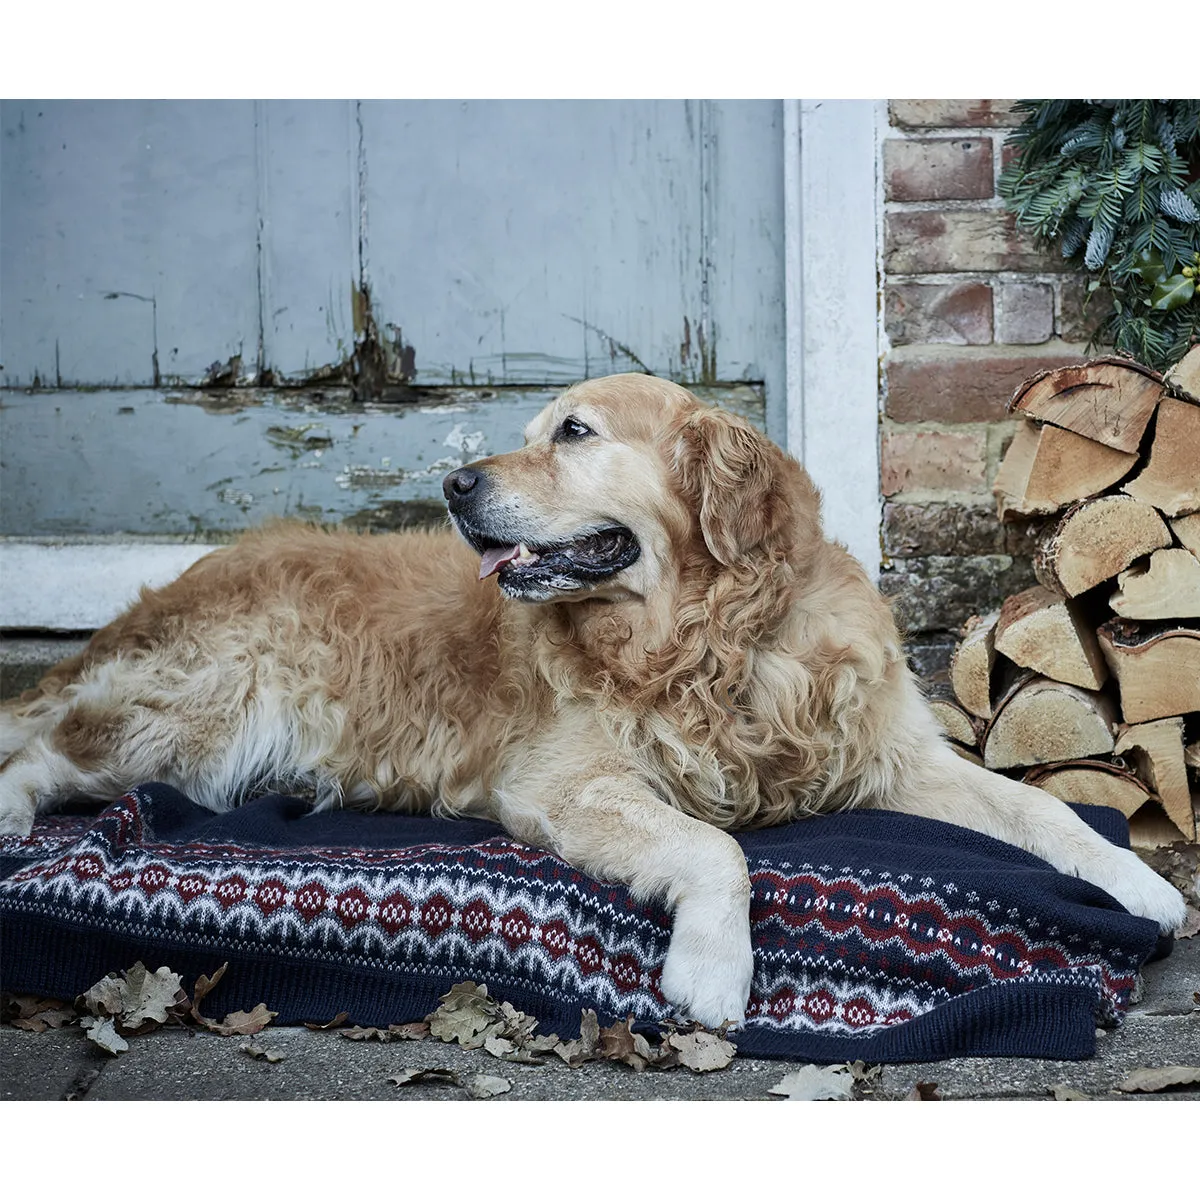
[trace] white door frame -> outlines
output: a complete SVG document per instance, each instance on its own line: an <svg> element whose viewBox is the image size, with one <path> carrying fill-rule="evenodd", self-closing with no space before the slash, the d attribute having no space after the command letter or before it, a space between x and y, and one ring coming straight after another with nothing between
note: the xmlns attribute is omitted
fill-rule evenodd
<svg viewBox="0 0 1200 1200"><path fill-rule="evenodd" d="M853 100L784 100L784 173L787 449L804 464L822 493L825 532L846 545L876 580L880 565L879 409L878 198L878 102Z"/></svg>

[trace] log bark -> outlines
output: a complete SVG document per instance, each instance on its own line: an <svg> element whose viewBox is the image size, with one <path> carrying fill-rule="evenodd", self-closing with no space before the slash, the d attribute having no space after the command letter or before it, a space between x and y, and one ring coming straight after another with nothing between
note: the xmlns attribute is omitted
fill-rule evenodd
<svg viewBox="0 0 1200 1200"><path fill-rule="evenodd" d="M1075 502L1100 494L1126 477L1137 466L1137 453L1122 451L1054 425L1025 423L1019 427L1000 466L993 487L999 518L1005 520L1024 516L1052 514Z"/></svg>
<svg viewBox="0 0 1200 1200"><path fill-rule="evenodd" d="M1200 345L1192 348L1184 358L1167 372L1166 381L1174 389L1189 396L1193 400L1200 403Z"/></svg>
<svg viewBox="0 0 1200 1200"><path fill-rule="evenodd" d="M954 692L960 704L971 714L985 720L991 717L990 679L995 656L994 645L994 627L999 615L998 611L982 616L972 617L966 624L960 641L953 654L950 667L950 677Z"/></svg>
<svg viewBox="0 0 1200 1200"><path fill-rule="evenodd" d="M1200 511L1200 405L1165 397L1158 406L1155 429L1148 462L1137 475L1123 486L1122 491L1159 509L1168 516L1174 517Z"/></svg>
<svg viewBox="0 0 1200 1200"><path fill-rule="evenodd" d="M1200 560L1186 549L1168 548L1154 551L1146 567L1135 564L1118 575L1118 590L1110 599L1110 607L1121 617L1140 620L1156 620L1200 617Z"/></svg>
<svg viewBox="0 0 1200 1200"><path fill-rule="evenodd" d="M951 686L947 684L936 685L930 690L929 699L930 708L950 739L966 747L977 747L983 723L963 709L958 702Z"/></svg>
<svg viewBox="0 0 1200 1200"><path fill-rule="evenodd" d="M1099 804L1117 809L1129 819L1152 797L1149 788L1132 772L1109 763L1095 760L1074 760L1033 768L1025 774L1023 782L1046 790L1065 802L1076 804Z"/></svg>
<svg viewBox="0 0 1200 1200"><path fill-rule="evenodd" d="M1009 410L1058 426L1121 451L1136 453L1148 422L1164 392L1161 375L1148 368L1124 359L1108 357L1035 375L1019 388L1009 405Z"/></svg>
<svg viewBox="0 0 1200 1200"><path fill-rule="evenodd" d="M1008 598L1003 604L995 631L995 650L1014 662L1055 680L1094 690L1100 688L1108 676L1108 670L1093 630L1083 618L1077 605L1045 587L1036 586Z"/></svg>
<svg viewBox="0 0 1200 1200"><path fill-rule="evenodd" d="M1110 670L1118 683L1122 711L1126 722L1138 724L1200 710L1200 629L1174 623L1146 626L1116 618L1098 627L1097 638Z"/></svg>
<svg viewBox="0 0 1200 1200"><path fill-rule="evenodd" d="M1116 576L1137 558L1172 544L1171 534L1162 518L1152 506L1128 496L1114 495L1088 500L1069 508L1040 541L1034 559L1035 575L1044 586L1066 597L1074 597Z"/></svg>
<svg viewBox="0 0 1200 1200"><path fill-rule="evenodd" d="M1187 840L1195 840L1196 831L1185 762L1183 718L1178 716L1124 727L1120 732L1114 748L1115 754L1127 759L1140 779L1156 794L1166 814Z"/></svg>
<svg viewBox="0 0 1200 1200"><path fill-rule="evenodd" d="M1108 697L1054 681L1036 677L1014 691L998 709L987 730L983 745L984 764L993 771L1112 753L1117 717L1115 707Z"/></svg>

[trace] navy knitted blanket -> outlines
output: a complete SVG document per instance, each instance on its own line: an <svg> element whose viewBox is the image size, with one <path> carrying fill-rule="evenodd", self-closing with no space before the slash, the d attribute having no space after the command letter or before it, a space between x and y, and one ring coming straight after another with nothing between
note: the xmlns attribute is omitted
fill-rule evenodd
<svg viewBox="0 0 1200 1200"><path fill-rule="evenodd" d="M539 1019L542 1031L577 1036L581 1007L595 1008L605 1024L632 1014L643 1023L672 1015L658 988L671 922L662 908L633 900L624 888L592 880L553 855L518 844L492 823L343 811L314 814L298 799L271 795L216 816L167 786L147 783L95 816L43 816L29 839L0 838L0 981L7 991L68 998L137 960L183 973L185 984L229 961L216 1003L230 1010L265 1002L283 1022L326 1021L345 1009L354 1023L377 1026L420 1020L455 982L470 979ZM1104 892L1014 847L944 823L887 812L853 812L738 836L750 866L755 972L747 1025L733 1036L744 1053L817 1061L922 1061L957 1055L1017 1055L1070 1059L1093 1054L1096 1024L1119 1022L1140 967L1157 945L1155 925L1129 914ZM1111 809L1078 810L1105 835L1120 840L1125 821Z"/></svg>

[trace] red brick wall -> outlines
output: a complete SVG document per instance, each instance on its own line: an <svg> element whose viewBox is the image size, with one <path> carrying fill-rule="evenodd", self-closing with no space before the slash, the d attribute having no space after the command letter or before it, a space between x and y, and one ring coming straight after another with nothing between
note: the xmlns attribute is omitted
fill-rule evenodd
<svg viewBox="0 0 1200 1200"><path fill-rule="evenodd" d="M999 524L989 489L1014 427L1005 407L1016 386L1033 372L1085 357L1088 326L1095 314L1082 315L1083 285L1054 254L1038 250L1028 236L1017 231L996 192L1005 138L1016 122L1007 100L893 100L882 150L884 181L883 271L885 347L881 461L884 567L880 586L895 599L896 617L909 635L917 668L928 675L945 664L956 628L973 612L985 609L1032 582L1029 529Z"/></svg>

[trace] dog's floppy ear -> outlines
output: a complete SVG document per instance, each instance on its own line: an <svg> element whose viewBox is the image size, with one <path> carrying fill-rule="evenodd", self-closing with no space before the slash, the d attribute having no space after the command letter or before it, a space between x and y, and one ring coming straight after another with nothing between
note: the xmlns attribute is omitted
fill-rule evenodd
<svg viewBox="0 0 1200 1200"><path fill-rule="evenodd" d="M675 450L675 465L685 499L696 507L703 539L713 558L726 567L777 541L787 530L789 507L782 477L785 459L776 446L742 419L712 408L687 414L679 426Z"/></svg>

